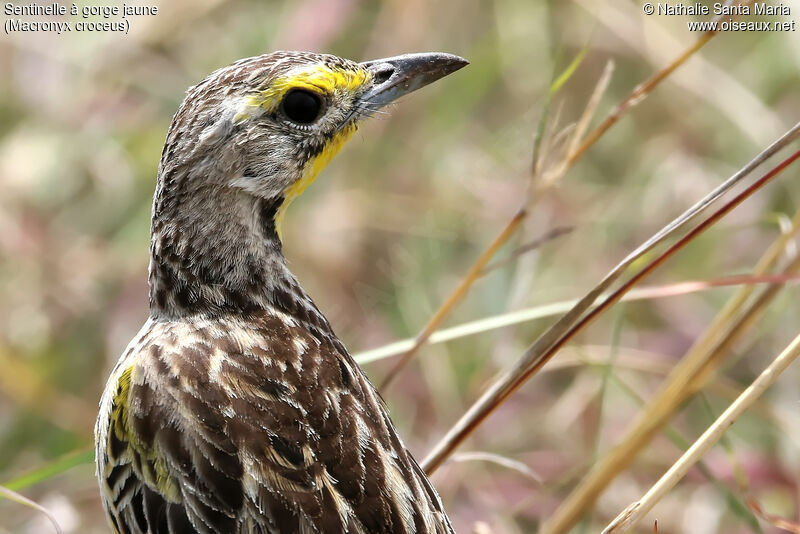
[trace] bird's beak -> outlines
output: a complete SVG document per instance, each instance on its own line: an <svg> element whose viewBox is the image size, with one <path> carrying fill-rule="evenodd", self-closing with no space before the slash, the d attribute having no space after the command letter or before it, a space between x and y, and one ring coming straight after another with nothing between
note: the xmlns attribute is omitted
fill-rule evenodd
<svg viewBox="0 0 800 534"><path fill-rule="evenodd" d="M455 55L443 53L414 53L363 62L360 65L372 74L372 86L359 99L362 108L374 111L394 101L400 97L412 92L462 68L469 63L466 59Z"/></svg>

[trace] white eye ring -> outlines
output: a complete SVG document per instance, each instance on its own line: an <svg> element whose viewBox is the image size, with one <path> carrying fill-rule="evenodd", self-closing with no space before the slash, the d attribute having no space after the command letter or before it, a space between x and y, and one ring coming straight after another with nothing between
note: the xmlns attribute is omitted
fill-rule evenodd
<svg viewBox="0 0 800 534"><path fill-rule="evenodd" d="M293 128L300 131L311 132L317 128L313 125L308 125L298 124L288 119L284 119L283 122Z"/></svg>

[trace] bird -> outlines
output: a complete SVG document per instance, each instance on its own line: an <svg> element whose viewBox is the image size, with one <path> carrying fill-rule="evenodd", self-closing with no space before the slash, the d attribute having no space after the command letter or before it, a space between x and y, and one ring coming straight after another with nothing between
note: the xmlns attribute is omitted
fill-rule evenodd
<svg viewBox="0 0 800 534"><path fill-rule="evenodd" d="M116 534L454 533L437 491L400 438L383 401L324 316L288 268L282 249L281 224L288 205L300 195L365 120L396 100L467 65L466 59L446 53L415 53L358 63L329 54L279 51L237 61L214 72L188 90L169 127L160 160L152 208L149 270L149 317L115 364L101 398L95 431L96 469L102 502L112 531Z"/></svg>

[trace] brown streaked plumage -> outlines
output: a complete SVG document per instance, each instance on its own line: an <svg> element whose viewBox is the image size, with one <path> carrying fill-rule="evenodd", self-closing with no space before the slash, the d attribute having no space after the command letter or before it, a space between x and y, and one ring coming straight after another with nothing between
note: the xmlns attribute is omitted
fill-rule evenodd
<svg viewBox="0 0 800 534"><path fill-rule="evenodd" d="M98 479L110 523L117 534L440 533L453 532L438 495L400 439L379 396L286 265L279 236L280 219L287 204L305 188L355 129L358 122L385 104L465 65L464 59L444 54L409 55L358 64L329 55L292 52L280 52L242 60L214 73L189 91L169 130L160 164L153 209L150 276L151 317L117 363L102 398L96 431Z"/></svg>

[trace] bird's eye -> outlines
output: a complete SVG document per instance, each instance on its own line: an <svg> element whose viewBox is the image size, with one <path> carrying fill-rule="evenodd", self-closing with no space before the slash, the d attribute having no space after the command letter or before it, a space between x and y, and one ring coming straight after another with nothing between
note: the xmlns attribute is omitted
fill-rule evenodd
<svg viewBox="0 0 800 534"><path fill-rule="evenodd" d="M283 113L292 121L296 123L305 125L314 122L319 116L322 109L322 102L319 96L309 91L299 89L290 91L284 98L282 102Z"/></svg>

